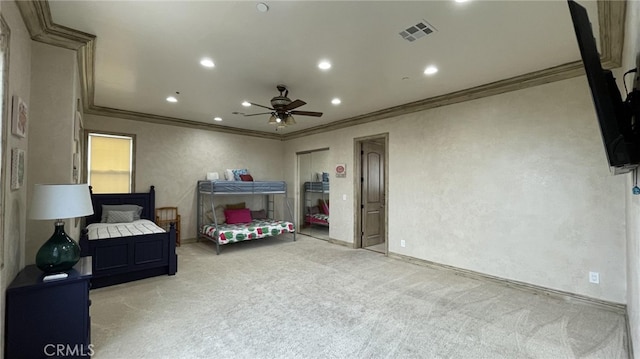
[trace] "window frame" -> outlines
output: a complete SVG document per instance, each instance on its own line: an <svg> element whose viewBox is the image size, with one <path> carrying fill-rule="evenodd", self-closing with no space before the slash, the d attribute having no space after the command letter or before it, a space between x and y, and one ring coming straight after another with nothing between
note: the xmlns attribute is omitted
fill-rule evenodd
<svg viewBox="0 0 640 359"><path fill-rule="evenodd" d="M108 131L85 129L84 132L84 151L85 155L84 158L82 178L83 178L84 182L89 184L89 136L94 134L103 136L124 137L131 138L132 142L131 151L131 165L130 188L130 193L135 193L136 175L136 153L137 139L135 134L123 133Z"/></svg>

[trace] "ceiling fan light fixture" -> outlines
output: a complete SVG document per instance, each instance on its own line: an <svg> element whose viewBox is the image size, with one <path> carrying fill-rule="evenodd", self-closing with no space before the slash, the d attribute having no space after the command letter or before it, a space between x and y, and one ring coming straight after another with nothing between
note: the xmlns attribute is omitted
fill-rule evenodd
<svg viewBox="0 0 640 359"><path fill-rule="evenodd" d="M284 122L286 126L294 125L297 123L292 115L287 115Z"/></svg>
<svg viewBox="0 0 640 359"><path fill-rule="evenodd" d="M276 125L278 122L276 116L273 114L272 114L269 119L268 124L272 125Z"/></svg>

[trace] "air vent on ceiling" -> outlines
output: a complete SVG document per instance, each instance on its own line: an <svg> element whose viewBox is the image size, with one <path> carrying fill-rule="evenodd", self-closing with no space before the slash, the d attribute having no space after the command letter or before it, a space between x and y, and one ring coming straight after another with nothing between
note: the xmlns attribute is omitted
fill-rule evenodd
<svg viewBox="0 0 640 359"><path fill-rule="evenodd" d="M410 42L412 42L427 35L431 34L437 30L425 20L423 20L415 25L411 26L404 30L399 33L402 37L404 39Z"/></svg>

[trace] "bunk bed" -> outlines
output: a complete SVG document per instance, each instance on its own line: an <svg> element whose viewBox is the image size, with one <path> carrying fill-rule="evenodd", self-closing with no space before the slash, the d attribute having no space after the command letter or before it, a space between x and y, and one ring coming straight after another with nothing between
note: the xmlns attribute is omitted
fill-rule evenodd
<svg viewBox="0 0 640 359"><path fill-rule="evenodd" d="M330 187L328 181L324 181L322 182L305 182L303 188L305 208L305 219L304 221L305 225L314 225L329 226L329 199L328 201ZM314 205L312 200L314 200L317 199L317 205Z"/></svg>
<svg viewBox="0 0 640 359"><path fill-rule="evenodd" d="M216 253L220 255L220 246L226 244L269 237L287 233L293 233L293 241L297 240L293 222L273 219L275 211L275 204L274 195L284 195L287 209L291 218L293 218L289 203L286 199L287 190L285 181L217 181L202 180L197 182L197 226L198 240L205 239L213 241L216 246ZM216 196L233 196L235 195L260 195L265 196L267 208L260 211L253 211L262 214L257 216L252 214L248 218L246 214L251 209L241 208L236 210L241 214L232 221L227 221L232 223L225 223L224 218L219 218L236 213L226 210L224 215L219 214Z"/></svg>
<svg viewBox="0 0 640 359"><path fill-rule="evenodd" d="M80 238L81 256L92 256L92 277L91 281L92 289L131 281L161 275L174 275L177 271L176 236L175 226L171 225L168 232L154 225L155 201L155 187L151 185L149 193L91 194L94 215L85 217L86 228L82 230ZM107 221L117 223L104 223L111 212L118 212L118 216L125 212L133 212L132 217L121 221Z"/></svg>

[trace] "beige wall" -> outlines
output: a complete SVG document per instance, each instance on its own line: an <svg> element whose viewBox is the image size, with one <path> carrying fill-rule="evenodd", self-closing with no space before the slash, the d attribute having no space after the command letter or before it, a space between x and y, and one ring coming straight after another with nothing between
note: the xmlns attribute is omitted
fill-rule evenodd
<svg viewBox="0 0 640 359"><path fill-rule="evenodd" d="M631 196L632 180L632 175L627 175L627 184L625 188L627 212L626 258L627 262L627 292L626 296L631 340L636 356L640 351L640 236L640 196ZM627 5L624 52L623 56L622 73L637 66L636 60L640 55L640 37L638 24L640 24L640 1L629 1ZM618 75L618 84L623 91L622 76ZM627 76L628 87L633 76Z"/></svg>
<svg viewBox="0 0 640 359"><path fill-rule="evenodd" d="M273 140L163 125L89 115L85 115L85 128L89 130L104 131L136 135L136 179L135 188L136 192L147 192L150 185L156 186L156 207L169 206L177 206L181 215L182 238L196 238L196 184L198 180L204 180L207 172L218 172L222 179L226 168L248 168L255 180L282 180L282 142ZM218 200L231 202L235 198L221 197Z"/></svg>
<svg viewBox="0 0 640 359"><path fill-rule="evenodd" d="M4 194L4 231L2 235L4 241L3 246L4 265L0 270L0 310L2 314L2 323L4 323L5 297L5 290L25 263L24 253L25 249L26 205L26 187L16 190L10 190L10 174L11 148L27 149L29 137L23 139L10 135L10 120L2 125L3 136L6 140L6 146L2 150L2 165L5 170L5 177L0 180ZM0 6L0 12L10 28L10 49L8 91L9 116L12 95L19 95L27 104L31 103L30 95L31 83L30 65L32 54L30 37L24 25L20 14L14 2L1 1ZM4 346L4 324L0 328L0 351Z"/></svg>
<svg viewBox="0 0 640 359"><path fill-rule="evenodd" d="M294 182L296 152L315 148L330 147L330 163L347 163L347 179L331 177L331 238L353 243L354 223L354 138L389 132L389 218L388 235L390 252L619 303L625 303L624 206L625 177L610 175L586 80L582 77L551 84L403 116L333 132L287 141L284 158L286 180ZM598 271L602 282L598 286L588 282L588 271ZM407 241L405 249L399 246L401 238Z"/></svg>
<svg viewBox="0 0 640 359"><path fill-rule="evenodd" d="M30 113L28 160L26 189L27 193L27 204L31 199L31 190L35 184L47 183L66 184L72 183L72 155L74 151L73 132L76 107L76 100L79 96L78 91L78 71L75 51L53 46L33 41L31 70L32 82ZM35 263L35 255L44 242L53 235L54 220L40 221L28 220L25 256L26 265ZM79 239L79 228L75 226L75 220L66 220L65 230L75 241Z"/></svg>

